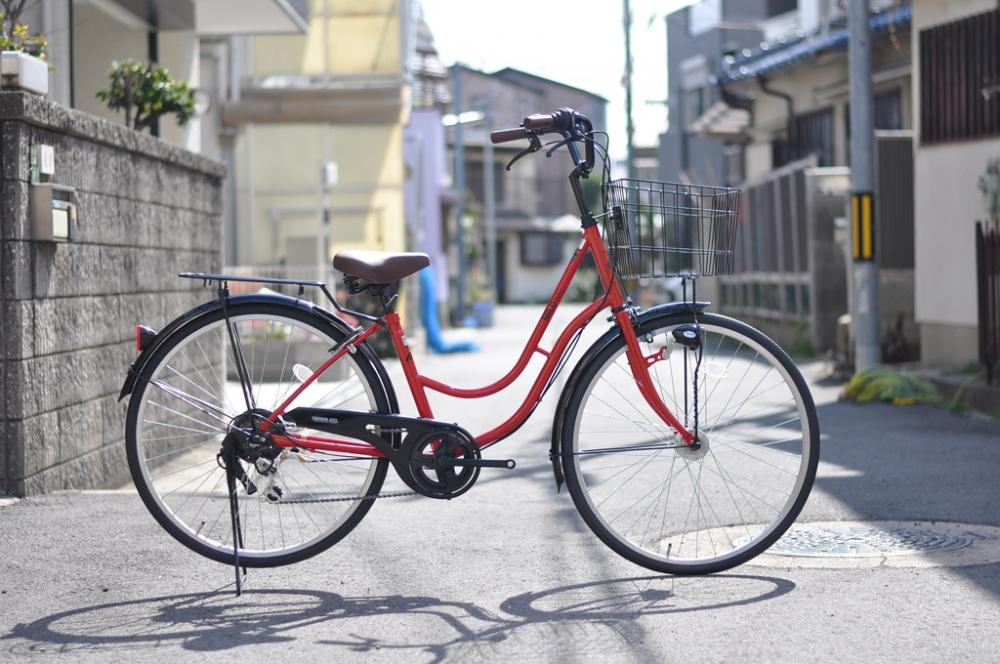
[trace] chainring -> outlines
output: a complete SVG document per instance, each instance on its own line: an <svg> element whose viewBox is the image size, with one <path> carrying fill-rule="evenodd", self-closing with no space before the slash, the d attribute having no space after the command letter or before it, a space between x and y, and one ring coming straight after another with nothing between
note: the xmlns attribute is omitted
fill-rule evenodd
<svg viewBox="0 0 1000 664"><path fill-rule="evenodd" d="M475 441L460 431L445 429L430 430L409 446L409 486L421 494L436 499L451 499L468 491L478 479L480 466L459 466L452 462L457 459L481 459L479 448Z"/></svg>

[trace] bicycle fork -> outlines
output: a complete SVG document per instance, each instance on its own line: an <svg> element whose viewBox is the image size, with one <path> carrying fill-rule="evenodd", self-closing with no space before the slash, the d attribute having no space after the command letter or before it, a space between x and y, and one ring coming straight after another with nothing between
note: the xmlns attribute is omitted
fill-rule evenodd
<svg viewBox="0 0 1000 664"><path fill-rule="evenodd" d="M584 232L586 240L593 252L599 275L608 295L608 302L612 309L615 320L626 341L626 355L633 377L640 392L647 403L663 422L673 429L684 443L697 450L698 443L695 435L671 412L662 399L655 383L650 375L649 368L658 358L647 359L642 353L636 331L637 323L630 303L625 300L622 290L611 265L607 251L595 224L586 228Z"/></svg>

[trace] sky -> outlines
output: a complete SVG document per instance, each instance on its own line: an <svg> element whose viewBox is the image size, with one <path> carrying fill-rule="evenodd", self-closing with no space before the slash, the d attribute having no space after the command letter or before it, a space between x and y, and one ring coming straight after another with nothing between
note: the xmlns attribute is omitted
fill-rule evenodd
<svg viewBox="0 0 1000 664"><path fill-rule="evenodd" d="M447 64L457 61L485 71L494 71L508 66L599 94L608 99L608 128L613 158L624 159L626 147L625 93L622 84L625 58L621 0L419 0L442 60ZM665 15L693 2L689 0L632 0L633 119L636 146L656 145L658 135L666 129L666 108L663 103L667 88ZM539 113L556 109L537 109Z"/></svg>

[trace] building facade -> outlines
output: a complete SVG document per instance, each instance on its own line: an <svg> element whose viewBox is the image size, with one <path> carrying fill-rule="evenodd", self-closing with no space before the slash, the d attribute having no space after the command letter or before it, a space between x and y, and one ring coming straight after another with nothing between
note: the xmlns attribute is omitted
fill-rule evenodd
<svg viewBox="0 0 1000 664"><path fill-rule="evenodd" d="M416 23L416 41L411 64L413 79L412 109L409 123L404 131L404 151L406 178L405 195L408 247L429 254L435 280L436 306L446 309L448 297L448 239L446 231L446 221L453 211L457 199L450 181L450 170L443 118L449 111L452 103L451 88L448 70L439 58L430 29L420 17Z"/></svg>
<svg viewBox="0 0 1000 664"><path fill-rule="evenodd" d="M976 266L973 234L976 221L998 222L988 200L990 165L1000 162L1000 39L1000 5L994 0L914 0L912 43L914 67L912 113L914 119L916 310L923 362L960 368L977 360L977 335Z"/></svg>
<svg viewBox="0 0 1000 664"><path fill-rule="evenodd" d="M411 82L409 64L413 41L411 3L388 0L311 0L307 33L295 36L258 36L245 39L240 57L243 73L237 95L225 103L222 113L223 126L235 132L233 208L237 214L229 221L226 263L265 272L269 269L291 276L329 279L332 254L347 247L397 251L405 249L403 127L409 121Z"/></svg>
<svg viewBox="0 0 1000 664"><path fill-rule="evenodd" d="M738 167L741 157L740 141L715 140L694 130L690 127L705 111L722 100L725 92L713 85L714 76L721 66L723 58L760 44L770 21L780 25L788 22L789 15L796 15L796 1L758 0L702 0L666 16L668 91L668 129L659 139L659 172L662 179L672 182L692 182L711 185L736 184L744 178Z"/></svg>
<svg viewBox="0 0 1000 664"><path fill-rule="evenodd" d="M493 146L497 272L494 283L469 284L495 293L499 302L540 302L548 299L579 237L578 210L568 183L569 161L562 150L549 160L538 154L519 160L510 172L505 170L506 163L526 146L526 141ZM451 77L461 76L461 97L454 109L482 111L483 121L463 126L466 201L470 219L470 237L475 240L471 248L469 277L473 280L484 276L482 213L485 206L484 169L490 130L518 126L527 115L570 107L588 116L597 130L606 128L606 100L599 95L522 71L508 68L489 73L454 64ZM450 261L453 286L457 275L456 220L452 219L446 231L451 249ZM456 132L452 127L448 133L448 141L454 154ZM596 175L590 190L594 195L600 190Z"/></svg>
<svg viewBox="0 0 1000 664"><path fill-rule="evenodd" d="M217 158L221 156L219 123L220 100L228 96L231 79L239 75L229 48L243 34L299 34L305 31L307 10L303 0L151 0L147 2L66 0L28 3L21 19L31 30L48 36L49 98L57 103L115 121L122 121L122 113L108 109L95 93L108 87L108 72L113 61L129 59L156 63L166 68L175 79L188 82L196 91L199 113L182 128L170 117L161 118L151 132L176 145Z"/></svg>
<svg viewBox="0 0 1000 664"><path fill-rule="evenodd" d="M762 41L755 46L726 52L711 76L711 103L686 105L702 112L685 124L685 132L722 147L723 153L709 153L714 168L721 168L720 183L743 188L744 223L738 238L736 264L738 273L718 279L719 291L713 294L723 310L751 318L771 334L804 351L822 352L835 350L839 317L850 311L851 262L846 251L850 237L846 226L850 149L849 96L846 7L823 0L802 0L781 6L786 13L759 21ZM876 195L880 240L876 244L881 271L883 342L886 357L895 361L916 359L918 340L914 315L913 213L911 78L911 12L908 2L871 2L872 68L876 141ZM840 348L847 360L850 349Z"/></svg>

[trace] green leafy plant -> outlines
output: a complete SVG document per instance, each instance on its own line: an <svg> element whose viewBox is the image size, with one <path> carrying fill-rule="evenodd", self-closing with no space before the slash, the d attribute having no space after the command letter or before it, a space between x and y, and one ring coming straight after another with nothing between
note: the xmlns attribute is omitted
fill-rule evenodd
<svg viewBox="0 0 1000 664"><path fill-rule="evenodd" d="M18 22L27 0L0 0L0 50L23 52L44 59L46 55L47 39L42 35L31 35L28 26Z"/></svg>
<svg viewBox="0 0 1000 664"><path fill-rule="evenodd" d="M184 126L195 114L194 92L187 83L173 79L166 68L133 60L113 61L108 73L111 88L96 92L96 97L105 102L111 110L124 110L126 124L137 130L152 127L159 117L173 113L179 125Z"/></svg>
<svg viewBox="0 0 1000 664"><path fill-rule="evenodd" d="M909 405L918 403L941 404L943 399L940 393L932 383L915 375L903 373L886 367L874 367L855 374L843 391L842 398L863 403L878 402L885 402L897 405Z"/></svg>

